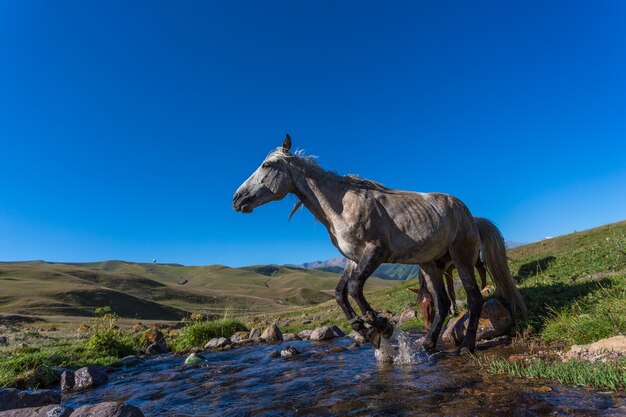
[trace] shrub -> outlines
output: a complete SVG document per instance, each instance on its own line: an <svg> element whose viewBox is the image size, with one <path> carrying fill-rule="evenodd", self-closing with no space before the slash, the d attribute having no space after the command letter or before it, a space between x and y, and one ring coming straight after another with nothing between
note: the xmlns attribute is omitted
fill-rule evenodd
<svg viewBox="0 0 626 417"><path fill-rule="evenodd" d="M203 346L209 340L216 337L229 337L235 332L248 330L244 324L237 320L225 318L216 320L208 320L204 321L197 316L192 318L180 332L173 342L174 351L181 351Z"/></svg>

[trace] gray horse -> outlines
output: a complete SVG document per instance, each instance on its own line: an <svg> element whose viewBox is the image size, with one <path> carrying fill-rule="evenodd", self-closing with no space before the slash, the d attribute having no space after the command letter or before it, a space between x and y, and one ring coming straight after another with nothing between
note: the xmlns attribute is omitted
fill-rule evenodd
<svg viewBox="0 0 626 417"><path fill-rule="evenodd" d="M353 328L378 348L382 337L389 338L393 332L392 323L372 309L362 293L365 282L381 263L419 264L435 306L435 316L423 346L430 351L434 349L449 308L442 277L447 268L453 263L457 269L468 298L469 314L468 328L462 345L471 351L475 349L475 337L483 302L474 274L474 268L480 249L479 229L468 208L458 198L442 193L420 193L389 189L378 183L353 176L340 176L321 167L311 158L299 152L291 153L291 138L287 135L282 145L268 155L259 168L239 187L233 198L233 206L236 211L250 213L255 208L271 201L280 200L291 192L327 228L332 244L349 260L336 288L336 299ZM527 311L508 269L504 249L493 255L492 263L497 263L493 277L501 296L508 300L513 313ZM357 315L350 304L348 294L355 300L364 317ZM485 228L484 233L490 233L490 228ZM500 233L492 239L501 239Z"/></svg>

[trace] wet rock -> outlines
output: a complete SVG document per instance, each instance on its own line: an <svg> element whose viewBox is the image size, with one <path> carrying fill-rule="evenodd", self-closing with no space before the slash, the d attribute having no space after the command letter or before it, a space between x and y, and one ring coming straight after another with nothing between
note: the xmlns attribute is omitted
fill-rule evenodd
<svg viewBox="0 0 626 417"><path fill-rule="evenodd" d="M233 343L238 343L249 340L250 338L250 332L246 332L240 331L235 333L230 337L230 341Z"/></svg>
<svg viewBox="0 0 626 417"><path fill-rule="evenodd" d="M70 371L64 372L61 377L61 387L63 391L76 390L80 390L94 387L102 385L108 382L108 376L104 367L96 366L88 366L79 369L74 372Z"/></svg>
<svg viewBox="0 0 626 417"><path fill-rule="evenodd" d="M283 340L283 338L282 334L280 330L277 325L272 325L265 330L261 336L261 339L268 343L273 343L278 342Z"/></svg>
<svg viewBox="0 0 626 417"><path fill-rule="evenodd" d="M145 350L145 354L150 355L155 355L167 353L168 351L167 347L163 344L159 343L151 343Z"/></svg>
<svg viewBox="0 0 626 417"><path fill-rule="evenodd" d="M593 363L598 361L603 362L614 360L624 357L626 357L626 336L620 335L609 338L606 338L590 344L584 345L574 345L564 356L564 361L567 361L571 359L577 359Z"/></svg>
<svg viewBox="0 0 626 417"><path fill-rule="evenodd" d="M331 348L327 351L330 353L340 353L345 351L346 349L344 347L338 346L336 346Z"/></svg>
<svg viewBox="0 0 626 417"><path fill-rule="evenodd" d="M309 340L312 332L312 330L306 330L299 332L298 335L299 336L301 340Z"/></svg>
<svg viewBox="0 0 626 417"><path fill-rule="evenodd" d="M39 407L54 404L60 404L61 400L61 395L60 391L50 390L23 391L13 388L6 388L4 389L0 389L0 411L32 407Z"/></svg>
<svg viewBox="0 0 626 417"><path fill-rule="evenodd" d="M195 353L190 353L187 357L184 362L185 367L186 366L190 366L197 365L203 362L205 359L201 356Z"/></svg>
<svg viewBox="0 0 626 417"><path fill-rule="evenodd" d="M283 334L283 341L287 342L292 341L302 340L297 334L293 333L287 333Z"/></svg>
<svg viewBox="0 0 626 417"><path fill-rule="evenodd" d="M124 367L127 367L136 365L142 362L142 359L135 355L131 355L123 358L119 361L119 364Z"/></svg>
<svg viewBox="0 0 626 417"><path fill-rule="evenodd" d="M417 313L416 313L415 309L409 306L405 306L400 313L398 323L402 323L411 319L413 319L417 317Z"/></svg>
<svg viewBox="0 0 626 417"><path fill-rule="evenodd" d="M256 340L256 339L261 337L261 329L259 328L253 328L249 333L249 334L248 338L252 340Z"/></svg>
<svg viewBox="0 0 626 417"><path fill-rule="evenodd" d="M476 341L492 339L505 334L510 330L513 321L509 312L496 298L491 298L484 303L478 326L476 337ZM443 334L442 338L444 341L458 345L462 342L468 325L469 314L466 310L458 316L450 320Z"/></svg>
<svg viewBox="0 0 626 417"><path fill-rule="evenodd" d="M334 325L330 327L336 337L345 337L345 333L339 327L335 325Z"/></svg>
<svg viewBox="0 0 626 417"><path fill-rule="evenodd" d="M140 409L131 405L121 402L105 402L93 405L88 405L78 408L72 413L72 417L144 417L144 415Z"/></svg>
<svg viewBox="0 0 626 417"><path fill-rule="evenodd" d="M353 331L347 335L351 338L356 342L359 343L365 343L366 341L365 337L363 336L359 333L355 331Z"/></svg>
<svg viewBox="0 0 626 417"><path fill-rule="evenodd" d="M8 340L7 337L3 336L0 336L0 346L2 345L6 345L8 344Z"/></svg>
<svg viewBox="0 0 626 417"><path fill-rule="evenodd" d="M352 350L360 348L361 345L357 342L355 340L355 342L350 345L349 345L347 349Z"/></svg>
<svg viewBox="0 0 626 417"><path fill-rule="evenodd" d="M0 411L0 417L69 417L74 410L70 407L55 405L46 405L46 406L22 408L5 411Z"/></svg>
<svg viewBox="0 0 626 417"><path fill-rule="evenodd" d="M207 349L217 349L224 348L230 344L230 340L223 337L219 337L221 338L214 338L210 340L205 344L204 348Z"/></svg>
<svg viewBox="0 0 626 417"><path fill-rule="evenodd" d="M266 357L270 358L274 358L281 357L281 351L273 351Z"/></svg>
<svg viewBox="0 0 626 417"><path fill-rule="evenodd" d="M295 356L299 354L299 351L295 348L291 346L287 346L286 348L280 351L280 356L283 357L291 357Z"/></svg>
<svg viewBox="0 0 626 417"><path fill-rule="evenodd" d="M327 326L322 326L313 330L310 336L310 340L315 341L321 341L328 340L332 339L336 337L335 334L331 328Z"/></svg>

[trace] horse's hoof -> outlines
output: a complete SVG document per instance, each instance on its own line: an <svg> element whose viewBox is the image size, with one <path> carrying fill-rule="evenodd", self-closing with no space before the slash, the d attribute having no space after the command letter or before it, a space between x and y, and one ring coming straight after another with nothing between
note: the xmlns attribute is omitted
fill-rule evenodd
<svg viewBox="0 0 626 417"><path fill-rule="evenodd" d="M357 317L350 320L349 319L349 323L353 329L354 330L359 333L365 329L365 325L364 321L361 318Z"/></svg>
<svg viewBox="0 0 626 417"><path fill-rule="evenodd" d="M379 349L381 342L381 336L379 332L376 328L372 327L369 327L365 329L364 336L366 339L375 349Z"/></svg>
<svg viewBox="0 0 626 417"><path fill-rule="evenodd" d="M392 336L394 331L394 327L393 325L388 319L384 318L385 322L385 326L384 327L381 331L382 336L386 339L390 339Z"/></svg>

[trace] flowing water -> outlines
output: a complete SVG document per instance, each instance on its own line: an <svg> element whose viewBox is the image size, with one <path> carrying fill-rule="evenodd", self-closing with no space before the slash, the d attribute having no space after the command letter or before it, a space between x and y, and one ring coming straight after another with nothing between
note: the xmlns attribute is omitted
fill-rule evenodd
<svg viewBox="0 0 626 417"><path fill-rule="evenodd" d="M623 394L611 395L583 389L566 387L544 381L525 380L479 373L474 361L451 352L442 352L432 357L413 347L416 335L399 334L397 350L387 345L387 352L377 353L368 345L348 349L352 339L344 338L319 343L302 341L272 345L258 344L222 352L206 352L202 354L207 360L202 366L182 367L185 356L165 355L154 357L135 367L112 373L108 384L88 391L66 394L63 403L74 407L104 401L126 401L142 409L146 416L329 416L333 415L368 416L384 415L401 416L463 416L470 415L533 416L556 415L561 416L626 415L626 398ZM267 356L287 345L295 347L301 354L290 358Z"/></svg>

